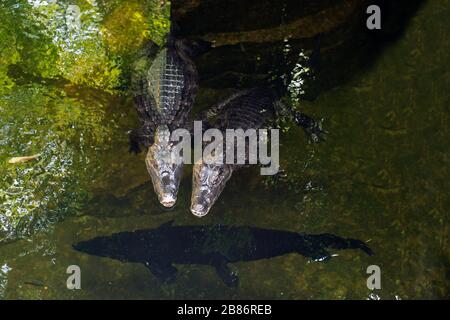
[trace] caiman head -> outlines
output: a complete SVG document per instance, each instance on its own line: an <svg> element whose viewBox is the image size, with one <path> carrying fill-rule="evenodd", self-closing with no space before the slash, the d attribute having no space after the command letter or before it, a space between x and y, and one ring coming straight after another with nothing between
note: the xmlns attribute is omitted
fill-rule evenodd
<svg viewBox="0 0 450 320"><path fill-rule="evenodd" d="M145 162L153 184L154 189L161 204L165 207L169 208L173 207L176 201L183 168L183 162L174 157L173 151L175 144L175 142L170 141L170 129L165 125L157 127L154 143L148 150Z"/></svg>
<svg viewBox="0 0 450 320"><path fill-rule="evenodd" d="M210 210L222 192L231 176L233 171L233 166L226 164L208 163L204 161L199 161L193 165L193 185L190 211L196 216L201 217L206 215Z"/></svg>

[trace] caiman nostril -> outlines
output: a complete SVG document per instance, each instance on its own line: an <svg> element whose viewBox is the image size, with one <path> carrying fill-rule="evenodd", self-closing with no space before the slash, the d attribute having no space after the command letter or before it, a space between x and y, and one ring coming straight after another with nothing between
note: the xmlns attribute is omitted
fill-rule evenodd
<svg viewBox="0 0 450 320"><path fill-rule="evenodd" d="M176 199L176 198L169 194L166 194L161 197L160 202L164 207L169 208L173 207L175 205Z"/></svg>
<svg viewBox="0 0 450 320"><path fill-rule="evenodd" d="M198 217L202 217L204 216L208 213L206 209L203 205L200 204L196 204L192 206L191 209L192 214L193 214Z"/></svg>
<svg viewBox="0 0 450 320"><path fill-rule="evenodd" d="M170 180L170 176L168 175L164 175L163 177L162 175L161 182L163 186L167 186L170 185L171 181Z"/></svg>

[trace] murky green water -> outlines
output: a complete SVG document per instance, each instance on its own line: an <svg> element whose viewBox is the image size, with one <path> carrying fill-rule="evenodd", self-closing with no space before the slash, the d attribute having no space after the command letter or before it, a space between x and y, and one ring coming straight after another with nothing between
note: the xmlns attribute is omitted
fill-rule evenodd
<svg viewBox="0 0 450 320"><path fill-rule="evenodd" d="M95 299L118 298L157 299L168 298L366 299L372 293L366 286L366 268L373 264L381 266L383 288L375 292L381 299L410 298L448 298L449 251L448 246L449 172L449 95L448 52L449 4L446 0L426 2L409 21L403 35L379 52L369 65L359 68L349 63L352 77L321 91L314 101L300 103L302 110L318 119L322 118L329 133L327 141L319 145L308 144L301 129L293 128L282 134L281 164L288 177L275 183L260 177L256 168L236 172L210 214L201 220L189 213L191 166L186 166L178 203L173 211L162 211L155 196L141 156L128 155L127 131L136 126L137 120L126 81L134 55L146 40L160 41L168 26L168 8L157 1L5 1L1 2L0 53L0 297L4 299ZM372 258L353 251L340 252L339 256L326 263L311 263L295 254L260 261L236 263L233 267L239 274L240 286L236 289L226 287L211 267L192 265L177 266L179 273L175 282L163 284L143 266L84 255L72 249L72 243L115 232L154 227L173 219L177 225L243 225L310 233L329 233L368 241L376 254ZM234 81L235 73L220 77L214 73L220 64L212 53L198 61L201 74L215 75L203 78L196 109L204 107L230 90L225 80ZM82 28L71 30L62 27L68 4L76 4L82 9ZM66 267L77 264L82 269L82 290L71 291L66 288ZM37 160L15 165L6 163L10 157L41 154ZM190 1L184 10L194 10L196 1ZM249 44L246 52L257 50ZM216 35L219 42L229 39ZM240 77L244 86L248 78Z"/></svg>

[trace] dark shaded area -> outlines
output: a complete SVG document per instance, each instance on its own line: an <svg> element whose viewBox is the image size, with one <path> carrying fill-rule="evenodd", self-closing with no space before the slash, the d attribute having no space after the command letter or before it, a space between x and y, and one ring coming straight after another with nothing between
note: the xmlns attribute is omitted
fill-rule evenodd
<svg viewBox="0 0 450 320"><path fill-rule="evenodd" d="M116 196L110 193L102 194L93 198L86 207L89 215L103 218L108 217L129 217L134 215L165 214L170 209L166 209L161 205L159 203L157 197L153 190L152 182L149 179L149 181L129 190L126 195L120 196ZM184 183L182 190L186 190L189 186ZM149 208L159 208L156 210L149 213Z"/></svg>
<svg viewBox="0 0 450 320"><path fill-rule="evenodd" d="M218 32L243 31L274 27L318 12L338 3L345 3L345 0L325 0L321 1L307 0L285 0L279 1L243 0L208 0L204 1L192 0L184 1L177 0L171 2L173 13L173 19L183 26L183 35L201 34ZM188 8L193 8L193 10L187 12Z"/></svg>
<svg viewBox="0 0 450 320"><path fill-rule="evenodd" d="M316 44L316 36L321 33L321 50L320 65L315 66L316 80L304 97L311 100L321 92L346 82L356 74L371 66L386 46L400 37L408 24L410 19L424 1L420 0L380 1L307 1L271 1L267 0L257 1L172 1L172 18L179 26L183 36L192 38L215 39L216 32L219 45L208 53L197 59L201 86L215 89L234 88L242 88L265 84L272 78L289 73L297 63L300 50L312 51ZM370 4L380 5L382 15L382 30L368 30L366 26L367 15L366 10ZM242 32L251 31L251 35L242 42L234 44L238 39L232 38L241 36L236 31ZM336 13L340 8L350 13L344 19ZM297 30L296 25L309 29L303 35L301 30ZM271 31L281 34L270 38ZM286 43L291 47L289 52L285 53ZM280 33L279 28L284 26L286 30ZM288 41L282 38L283 34Z"/></svg>
<svg viewBox="0 0 450 320"><path fill-rule="evenodd" d="M336 34L337 38L342 37L341 44L332 46L333 36L324 35L323 46L327 48L327 43L330 44L331 49L324 52L321 66L317 73L318 83L313 96L319 94L321 90L327 90L344 83L350 80L356 74L363 71L373 65L386 47L400 38L406 29L410 20L425 1L419 0L405 1L407 0L393 1L383 0L369 2L380 6L382 14L382 30L370 30L366 28L366 20L368 16L364 12L354 21L358 23L352 27L350 25L341 27Z"/></svg>
<svg viewBox="0 0 450 320"><path fill-rule="evenodd" d="M240 227L220 225L216 226L172 226L173 221L161 225L158 229L138 230L131 232L120 232L107 237L100 237L78 243L73 246L76 250L93 255L115 259L125 262L143 263L152 273L163 281L173 280L178 270L172 264L195 264L210 265L215 268L219 277L229 286L237 286L239 280L236 274L229 270L228 263L243 261L252 261L270 258L292 253L297 253L317 261L324 261L329 259L333 256L325 249L360 249L370 256L374 253L364 242L353 239L346 239L330 234L311 235L299 233L277 230L262 229L254 227Z"/></svg>

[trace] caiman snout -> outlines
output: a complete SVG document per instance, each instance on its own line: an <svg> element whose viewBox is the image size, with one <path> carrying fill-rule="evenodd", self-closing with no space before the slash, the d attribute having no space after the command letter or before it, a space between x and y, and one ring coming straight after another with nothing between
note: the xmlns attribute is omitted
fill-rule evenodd
<svg viewBox="0 0 450 320"><path fill-rule="evenodd" d="M202 217L206 215L208 212L209 211L208 208L200 204L192 204L191 209L192 214L198 217Z"/></svg>
<svg viewBox="0 0 450 320"><path fill-rule="evenodd" d="M161 181L162 187L164 191L160 194L159 199L160 203L166 208L170 208L174 206L176 202L176 191L173 185L173 181L171 181L170 174L169 172L163 172L162 175Z"/></svg>
<svg viewBox="0 0 450 320"><path fill-rule="evenodd" d="M167 208L170 208L174 206L176 202L176 198L171 194L162 194L159 200L162 205Z"/></svg>

